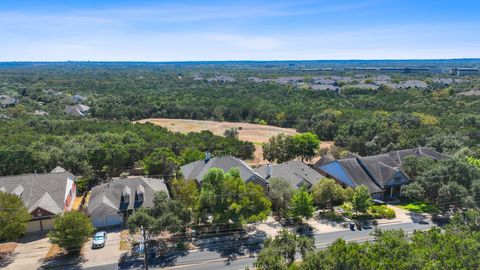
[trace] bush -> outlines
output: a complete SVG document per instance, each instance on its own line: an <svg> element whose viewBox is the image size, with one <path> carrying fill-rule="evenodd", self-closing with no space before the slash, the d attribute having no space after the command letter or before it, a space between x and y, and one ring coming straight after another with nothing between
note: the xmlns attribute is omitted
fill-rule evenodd
<svg viewBox="0 0 480 270"><path fill-rule="evenodd" d="M55 218L54 225L54 230L48 233L51 244L56 244L70 253L73 252L79 253L81 248L95 230L89 218L84 214L80 212L70 211L72 212L67 212L62 215Z"/></svg>
<svg viewBox="0 0 480 270"><path fill-rule="evenodd" d="M374 206L370 206L368 211L370 215L375 218L384 218L391 219L396 217L395 211L391 208L388 207L384 205L372 205Z"/></svg>

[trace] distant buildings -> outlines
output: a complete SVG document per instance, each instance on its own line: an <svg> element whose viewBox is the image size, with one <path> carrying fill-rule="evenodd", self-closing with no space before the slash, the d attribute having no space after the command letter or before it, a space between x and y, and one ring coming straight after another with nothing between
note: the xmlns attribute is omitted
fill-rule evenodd
<svg viewBox="0 0 480 270"><path fill-rule="evenodd" d="M64 110L66 114L77 117L82 117L86 115L90 109L90 107L80 104L76 104L78 105L66 106L65 105L65 110Z"/></svg>
<svg viewBox="0 0 480 270"><path fill-rule="evenodd" d="M18 99L12 97L7 95L0 95L0 106L1 108L5 108L7 107L16 105L18 103Z"/></svg>
<svg viewBox="0 0 480 270"><path fill-rule="evenodd" d="M210 82L218 82L225 83L230 82L234 82L237 80L234 77L230 76L216 76L214 77L209 78L205 81Z"/></svg>
<svg viewBox="0 0 480 270"><path fill-rule="evenodd" d="M479 69L477 68L453 68L449 70L450 75L461 76L466 76L479 75Z"/></svg>
<svg viewBox="0 0 480 270"><path fill-rule="evenodd" d="M77 94L71 97L72 101L72 102L77 103L81 103L87 100L87 98Z"/></svg>

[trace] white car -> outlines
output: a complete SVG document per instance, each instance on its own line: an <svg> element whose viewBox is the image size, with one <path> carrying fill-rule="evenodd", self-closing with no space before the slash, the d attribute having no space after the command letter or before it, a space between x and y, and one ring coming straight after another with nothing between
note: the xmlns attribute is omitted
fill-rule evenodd
<svg viewBox="0 0 480 270"><path fill-rule="evenodd" d="M95 248L100 248L105 246L105 243L107 238L107 234L105 231L102 231L98 232L94 235L92 243L92 249Z"/></svg>

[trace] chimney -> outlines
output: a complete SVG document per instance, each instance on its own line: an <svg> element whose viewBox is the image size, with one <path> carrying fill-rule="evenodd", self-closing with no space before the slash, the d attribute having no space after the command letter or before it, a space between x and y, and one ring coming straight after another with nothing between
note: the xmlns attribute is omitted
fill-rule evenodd
<svg viewBox="0 0 480 270"><path fill-rule="evenodd" d="M269 179L271 176L272 170L272 166L271 164L267 164L266 171L266 179Z"/></svg>
<svg viewBox="0 0 480 270"><path fill-rule="evenodd" d="M211 153L207 151L205 154L205 164L208 163L208 162L211 158Z"/></svg>

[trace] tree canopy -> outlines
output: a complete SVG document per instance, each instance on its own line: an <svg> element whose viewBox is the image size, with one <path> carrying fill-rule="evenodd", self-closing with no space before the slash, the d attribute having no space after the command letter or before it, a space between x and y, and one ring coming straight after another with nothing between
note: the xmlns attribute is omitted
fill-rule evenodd
<svg viewBox="0 0 480 270"><path fill-rule="evenodd" d="M70 253L79 253L81 248L86 241L91 237L94 231L94 227L91 223L90 218L84 214L80 212L74 211L69 211L71 212L66 212L60 216L56 217L54 223L54 229L48 234L51 243L56 244Z"/></svg>
<svg viewBox="0 0 480 270"><path fill-rule="evenodd" d="M20 197L16 195L0 191L0 239L5 240L14 240L21 236L25 233L27 222L32 218L28 211Z"/></svg>

